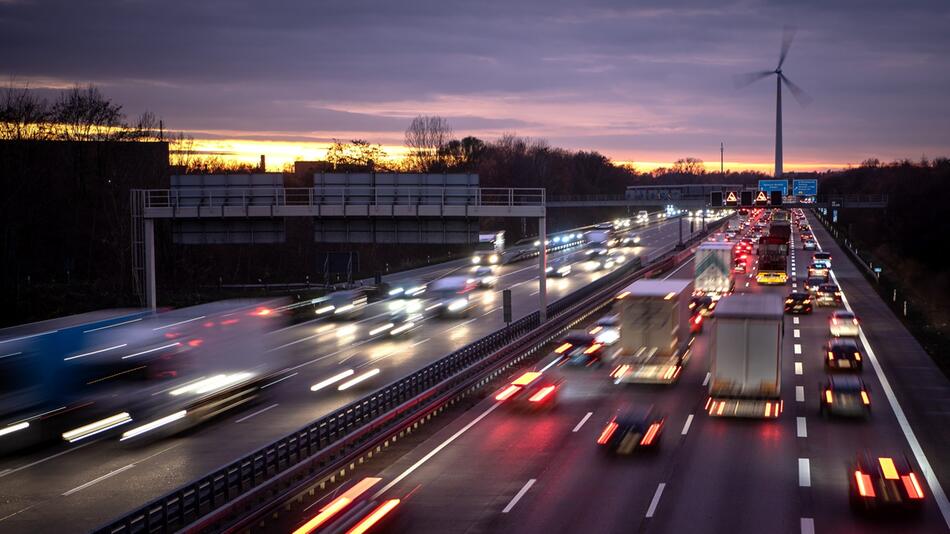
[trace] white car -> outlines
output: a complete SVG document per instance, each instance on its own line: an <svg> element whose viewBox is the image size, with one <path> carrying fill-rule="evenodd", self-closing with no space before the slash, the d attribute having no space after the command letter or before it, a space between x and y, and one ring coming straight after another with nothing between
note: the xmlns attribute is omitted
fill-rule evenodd
<svg viewBox="0 0 950 534"><path fill-rule="evenodd" d="M832 312L829 322L830 334L836 337L857 337L859 330L859 321L855 315L851 312L843 310Z"/></svg>

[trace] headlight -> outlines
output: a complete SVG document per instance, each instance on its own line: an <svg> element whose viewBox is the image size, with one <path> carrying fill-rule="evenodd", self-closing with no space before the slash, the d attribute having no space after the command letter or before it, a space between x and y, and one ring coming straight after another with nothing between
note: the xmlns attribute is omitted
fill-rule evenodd
<svg viewBox="0 0 950 534"><path fill-rule="evenodd" d="M489 258L490 263L497 263L499 260L499 256L496 254L492 254Z"/></svg>
<svg viewBox="0 0 950 534"><path fill-rule="evenodd" d="M462 310L467 307L469 302L467 298L459 298L452 301L448 306L448 310L453 312Z"/></svg>
<svg viewBox="0 0 950 534"><path fill-rule="evenodd" d="M396 300L389 302L388 307L390 311L397 311L405 307L405 303L404 301L400 299L401 300Z"/></svg>
<svg viewBox="0 0 950 534"><path fill-rule="evenodd" d="M477 255L472 258L472 264L479 264L481 260L479 256L478 257Z"/></svg>
<svg viewBox="0 0 950 534"><path fill-rule="evenodd" d="M423 306L421 300L417 299L412 299L406 303L405 309L407 313L413 313L417 312L421 310Z"/></svg>
<svg viewBox="0 0 950 534"><path fill-rule="evenodd" d="M569 274L571 271L571 267L568 265L566 265L559 268L558 268L557 272L560 274Z"/></svg>

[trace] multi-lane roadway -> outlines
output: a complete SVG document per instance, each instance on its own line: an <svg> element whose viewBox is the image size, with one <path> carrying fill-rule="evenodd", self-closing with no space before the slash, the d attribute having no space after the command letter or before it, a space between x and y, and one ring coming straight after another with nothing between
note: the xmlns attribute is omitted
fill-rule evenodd
<svg viewBox="0 0 950 534"><path fill-rule="evenodd" d="M137 445L127 445L112 439L39 449L0 459L0 532L53 532L89 530L283 436L313 420L423 366L503 326L500 290L508 288L513 292L513 313L515 320L538 309L538 263L529 261L501 267L497 288L478 292L477 304L468 318L453 320L427 320L407 338L395 339L382 334L370 335L373 326L386 320L386 303L368 305L364 318L348 322L311 321L266 334L264 357L284 370L285 379L272 385L258 404L177 436ZM689 222L667 221L639 232L643 241L628 254L645 255L678 242L681 223L684 239L689 233ZM575 270L568 278L547 280L549 302L574 291L602 274ZM340 391L337 383L314 392L309 387L350 370L355 377L373 372L365 381ZM429 278L467 271L468 267L454 264L427 270L424 275ZM576 262L585 258L582 251L570 250L555 254Z"/></svg>
<svg viewBox="0 0 950 534"><path fill-rule="evenodd" d="M680 533L947 532L950 514L943 489L950 484L947 419L950 388L946 379L876 295L867 281L812 215L808 216L820 246L832 253L834 278L844 291L844 304L861 318L861 341L868 363L861 373L871 392L872 414L868 420L827 419L819 415L820 385L826 378L822 345L828 340L830 308L815 308L813 315L785 316L782 369L783 414L777 420L740 420L709 417L704 410L709 366L707 333L695 339L693 354L678 383L671 386L614 386L603 369L569 370L555 410L537 413L516 412L490 396L427 440L374 475L382 479L373 490L375 499L403 499L391 515L389 529L395 532L445 533L458 532L657 532ZM926 476L926 503L920 517L864 518L849 510L849 463L858 452L868 450L880 456L906 455L918 473ZM667 417L660 451L621 458L608 456L595 443L607 422L621 409L633 405L653 405ZM735 291L780 293L802 288L812 253L804 251L796 229L788 266L791 277L785 287L760 287L755 281L755 269L738 277ZM693 272L689 262L667 276L687 279Z"/></svg>

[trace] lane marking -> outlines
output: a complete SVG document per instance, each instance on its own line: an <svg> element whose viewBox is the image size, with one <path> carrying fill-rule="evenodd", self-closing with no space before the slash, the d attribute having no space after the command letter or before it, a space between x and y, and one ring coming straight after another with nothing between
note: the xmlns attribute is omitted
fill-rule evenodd
<svg viewBox="0 0 950 534"><path fill-rule="evenodd" d="M576 433L580 430L582 426L586 423L591 416L592 416L593 412L587 412L586 414L580 421L573 429L572 432Z"/></svg>
<svg viewBox="0 0 950 534"><path fill-rule="evenodd" d="M711 372L707 372L707 373L702 384L702 386L707 386L709 381L710 381L711 376Z"/></svg>
<svg viewBox="0 0 950 534"><path fill-rule="evenodd" d="M801 518L801 534L815 534L814 522L814 518Z"/></svg>
<svg viewBox="0 0 950 534"><path fill-rule="evenodd" d="M798 375L802 375L803 373L803 367L802 362L795 362L794 365L795 374Z"/></svg>
<svg viewBox="0 0 950 534"><path fill-rule="evenodd" d="M688 432L694 417L694 414L689 414L687 418L683 428L680 434L685 436Z"/></svg>
<svg viewBox="0 0 950 534"><path fill-rule="evenodd" d="M122 360L127 359L149 353L180 345L180 342L175 342L169 344L158 347L138 352L121 357Z"/></svg>
<svg viewBox="0 0 950 534"><path fill-rule="evenodd" d="M800 487L811 487L810 472L810 460L807 458L798 458L799 483Z"/></svg>
<svg viewBox="0 0 950 534"><path fill-rule="evenodd" d="M376 499L400 482L450 444L482 420L499 407L502 403L497 401L485 411L465 426L436 447L431 451L404 471L376 493L372 499Z"/></svg>
<svg viewBox="0 0 950 534"><path fill-rule="evenodd" d="M143 320L141 316L140 318L130 320L105 326L100 327L87 330L84 330L83 333L88 333L101 330L112 328L131 323L136 322Z"/></svg>
<svg viewBox="0 0 950 534"><path fill-rule="evenodd" d="M2 478L20 471L37 465L75 451L94 443L95 442L89 442L63 451L42 459L38 460L17 468L9 469L0 474L0 478Z"/></svg>
<svg viewBox="0 0 950 534"><path fill-rule="evenodd" d="M653 517L665 487L665 483L660 483L657 488L646 514L645 518L651 518Z"/></svg>
<svg viewBox="0 0 950 534"><path fill-rule="evenodd" d="M793 332L793 337L796 338L800 338L801 334L799 329L794 329Z"/></svg>
<svg viewBox="0 0 950 534"><path fill-rule="evenodd" d="M240 423L267 411L271 410L279 405L279 402L272 405L257 411L239 419L234 422L236 423Z"/></svg>
<svg viewBox="0 0 950 534"><path fill-rule="evenodd" d="M445 331L453 330L460 327L467 325L477 320L477 318L473 318L466 321L456 325L452 327Z"/></svg>
<svg viewBox="0 0 950 534"><path fill-rule="evenodd" d="M872 364L875 374L880 382L886 397L898 421L900 427L929 486L946 524L950 529L950 502L947 497L907 418L870 344L863 331L863 326L858 326L858 333L866 352ZM842 289L842 301L848 311L854 313L845 294ZM833 270L829 272L833 281L841 288L840 284ZM820 244L816 239L819 250L823 250Z"/></svg>
<svg viewBox="0 0 950 534"><path fill-rule="evenodd" d="M529 479L527 482L512 499L508 504L502 511L502 513L509 513L513 508L529 489L533 486L537 479Z"/></svg>
<svg viewBox="0 0 950 534"><path fill-rule="evenodd" d="M797 437L802 438L807 438L807 427L806 418L800 416L796 418L797 430Z"/></svg>
<svg viewBox="0 0 950 534"><path fill-rule="evenodd" d="M128 345L126 342L122 344L118 345L88 352L81 354L64 358L64 361L67 361L80 358L105 352L124 347Z"/></svg>
<svg viewBox="0 0 950 534"><path fill-rule="evenodd" d="M799 402L804 402L804 387L802 386L796 386L795 393L796 401Z"/></svg>
<svg viewBox="0 0 950 534"><path fill-rule="evenodd" d="M799 317L793 317L793 324L797 324L796 325L800 323L800 321Z"/></svg>
<svg viewBox="0 0 950 534"><path fill-rule="evenodd" d="M426 338L422 340L412 343L411 347L412 346L414 347L425 343L431 340L431 338Z"/></svg>
<svg viewBox="0 0 950 534"><path fill-rule="evenodd" d="M300 373L296 372L269 383L262 386L261 385L261 389L265 389L278 383L291 378L298 375Z"/></svg>
<svg viewBox="0 0 950 534"><path fill-rule="evenodd" d="M794 344L793 348L794 350L794 354L798 355L802 354L802 349L800 344Z"/></svg>
<svg viewBox="0 0 950 534"><path fill-rule="evenodd" d="M164 329L183 324L195 321L206 318L207 316L203 315L198 317L177 322L162 326L153 329L153 331L156 331Z"/></svg>
<svg viewBox="0 0 950 534"><path fill-rule="evenodd" d="M0 522L4 521L17 515L21 513L31 509L37 505L35 504L34 504L27 507L0 518Z"/></svg>
<svg viewBox="0 0 950 534"><path fill-rule="evenodd" d="M95 484L120 473L137 466L133 463L134 464L129 464L121 468L117 469L81 485L70 490L69 490L61 495L64 497L68 496L87 488Z"/></svg>

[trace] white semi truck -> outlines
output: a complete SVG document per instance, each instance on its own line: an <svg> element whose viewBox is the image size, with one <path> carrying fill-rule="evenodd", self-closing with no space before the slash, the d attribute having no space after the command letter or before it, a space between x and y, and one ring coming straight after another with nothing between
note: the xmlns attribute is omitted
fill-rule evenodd
<svg viewBox="0 0 950 534"><path fill-rule="evenodd" d="M715 312L710 346L711 350L711 376L705 410L712 416L776 418L782 413L783 405L780 397L781 375L781 356L783 332L783 302L781 296L773 294L735 294L724 297L720 300Z"/></svg>
<svg viewBox="0 0 950 534"><path fill-rule="evenodd" d="M731 292L734 284L734 280L731 267L733 263L733 247L732 243L716 242L704 242L696 250L694 261L695 268L694 275L695 294L711 296L714 300Z"/></svg>
<svg viewBox="0 0 950 534"><path fill-rule="evenodd" d="M690 318L689 302L692 292L693 281L688 279L638 280L621 292L615 305L619 312L620 338L611 360L614 365L611 376L615 383L640 383L671 384L677 380L688 357L691 336L689 324Z"/></svg>

